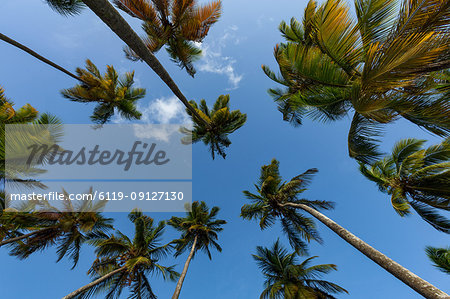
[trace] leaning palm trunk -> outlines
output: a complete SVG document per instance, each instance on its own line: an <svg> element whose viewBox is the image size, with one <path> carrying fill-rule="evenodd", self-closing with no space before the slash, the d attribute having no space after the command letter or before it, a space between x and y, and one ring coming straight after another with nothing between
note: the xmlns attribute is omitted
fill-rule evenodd
<svg viewBox="0 0 450 299"><path fill-rule="evenodd" d="M106 0L83 0L84 3L123 41L159 76L178 98L192 113L194 117L208 127L209 125L197 112L192 106L183 94L165 69L159 61L147 47L141 39L114 7Z"/></svg>
<svg viewBox="0 0 450 299"><path fill-rule="evenodd" d="M433 299L439 299L450 298L450 296L436 287L413 273L396 262L372 247L345 229L335 222L316 210L306 205L302 204L287 203L282 206L288 206L304 210L327 226L342 238L366 256L407 285L426 298Z"/></svg>
<svg viewBox="0 0 450 299"><path fill-rule="evenodd" d="M42 56L37 53L24 45L12 39L1 33L0 34L0 39L22 50L43 62L55 68L77 80L82 81L80 77L79 77L67 70L53 62Z"/></svg>
<svg viewBox="0 0 450 299"><path fill-rule="evenodd" d="M91 288L107 279L116 274L126 270L127 268L128 267L124 266L111 272L86 285L82 287L63 297L62 299L69 299L81 294L85 292Z"/></svg>
<svg viewBox="0 0 450 299"><path fill-rule="evenodd" d="M54 228L47 228L39 230L33 232L16 237L7 239L7 240L0 242L0 247L5 245L19 241L33 236L37 234L45 232L45 231L53 229Z"/></svg>
<svg viewBox="0 0 450 299"><path fill-rule="evenodd" d="M175 291L172 297L172 299L178 299L181 291L182 286L188 270L189 265L192 259L196 249L197 237L198 236L195 236L191 250L189 255L186 261L182 272L176 286Z"/></svg>

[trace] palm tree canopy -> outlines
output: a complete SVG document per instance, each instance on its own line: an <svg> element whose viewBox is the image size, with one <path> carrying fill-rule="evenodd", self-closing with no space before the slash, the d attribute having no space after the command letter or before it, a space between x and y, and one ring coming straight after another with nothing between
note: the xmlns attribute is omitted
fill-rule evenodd
<svg viewBox="0 0 450 299"><path fill-rule="evenodd" d="M205 202L201 201L202 202L194 201L191 206L191 210L187 212L186 217L172 217L168 222L169 225L173 227L182 234L181 238L174 241L176 251L175 256L178 256L193 246L194 240L196 237L196 247L194 253L198 250L203 250L211 260L210 246L221 252L222 250L221 246L217 243L218 237L217 233L223 230L222 226L227 222L216 218L220 209L217 207L213 207L210 212Z"/></svg>
<svg viewBox="0 0 450 299"><path fill-rule="evenodd" d="M405 139L396 143L391 154L369 165L360 164L360 170L363 175L370 180L376 183L380 191L384 192L391 195L391 203L397 213L401 216L409 215L411 207L426 221L439 231L450 233L450 220L438 213L439 210L444 211L450 211L450 139L445 140L439 144L424 148L425 140L411 139Z"/></svg>
<svg viewBox="0 0 450 299"><path fill-rule="evenodd" d="M433 263L436 268L443 272L447 274L450 274L450 247L444 248L437 248L429 246L427 247L426 248L426 253L429 258Z"/></svg>
<svg viewBox="0 0 450 299"><path fill-rule="evenodd" d="M321 276L337 269L336 265L330 264L311 265L311 262L316 256L305 259L303 262L299 263L297 252L290 253L280 244L279 239L269 248L258 246L256 254L252 255L259 267L262 271L265 278L265 288L260 297L262 299L279 299L283 298L288 299L333 298L332 294L341 293L348 293L345 289L334 283L319 279Z"/></svg>
<svg viewBox="0 0 450 299"><path fill-rule="evenodd" d="M28 238L12 243L8 244L11 248L10 254L16 256L20 259L25 259L35 252L45 250L48 246L56 245L57 249L58 263L64 256L68 256L73 262L73 269L77 264L79 259L81 246L90 238L90 234L94 234L107 231L113 228L113 219L104 217L100 212L103 208L106 202L91 203L93 201L85 200L74 205L69 198L69 194L63 189L64 198L61 208L51 206L48 201L30 201L26 203L27 207L20 209L19 213L4 213L0 219L6 224L12 224L21 232L38 232ZM86 194L93 194L92 187Z"/></svg>
<svg viewBox="0 0 450 299"><path fill-rule="evenodd" d="M182 138L182 143L187 144L203 141L204 145L209 145L211 154L214 160L216 152L224 158L226 157L225 148L232 144L227 136L243 126L247 120L247 116L238 110L230 111L229 103L230 99L229 95L221 95L214 104L212 110L208 107L205 100L201 100L199 105L194 101L190 101L190 103L195 109L200 116L204 119L208 126L194 118L191 111L186 109L187 114L189 115L194 123L193 129L182 128L181 132L188 135Z"/></svg>
<svg viewBox="0 0 450 299"><path fill-rule="evenodd" d="M314 240L318 242L322 242L315 225L314 221L310 218L304 215L296 209L285 204L290 203L307 205L315 209L332 209L334 206L333 202L303 199L299 197L306 189L317 169L310 169L288 181L283 181L279 171L279 162L274 158L270 164L262 166L261 171L260 178L255 185L256 193L252 193L248 191L243 191L245 197L251 201L251 204L246 204L241 207L241 217L248 220L259 220L260 229L265 229L273 225L277 219L280 219L283 231L287 236L292 247L301 252L306 252L307 245L304 241Z"/></svg>
<svg viewBox="0 0 450 299"><path fill-rule="evenodd" d="M178 64L181 68L185 68L190 75L194 77L195 71L192 63L201 56L201 49L195 44L202 42L207 35L211 26L218 21L221 14L221 0L202 5L199 5L196 0L188 0L184 1L172 0L156 1L158 0L113 0L117 7L130 15L143 21L143 28L146 34L144 41L151 52L157 52L165 45L171 59ZM127 57L133 60L140 60L139 56L134 53L131 49L126 48Z"/></svg>
<svg viewBox="0 0 450 299"><path fill-rule="evenodd" d="M102 75L98 69L90 60L86 60L86 69L77 68L76 72L78 76L83 82L72 88L60 91L64 97L76 102L87 103L95 102L97 105L94 110L91 120L96 123L103 124L109 121L114 114L116 109L120 115L126 119L139 119L142 115L137 109L136 102L145 96L145 89L133 87L134 81L134 72L127 72L124 76L120 78L113 66L107 66L106 74Z"/></svg>
<svg viewBox="0 0 450 299"><path fill-rule="evenodd" d="M292 18L289 24L282 22L279 28L286 42L276 46L274 53L281 75L276 74L265 65L263 69L267 76L285 87L269 90L285 119L295 125L301 125L303 116L322 121L335 121L343 118L352 110L354 114L348 137L349 155L363 162L371 162L380 155L377 146L377 137L382 133L381 126L402 117L427 130L441 136L448 136L450 129L450 107L446 98L440 96L444 91L436 87L437 82L445 81L441 73L450 66L449 53L450 26L448 22L450 7L447 0L402 0L401 5L395 0L355 0L356 20L352 18L348 7L342 0L327 0L322 6L311 0L306 7L302 23Z"/></svg>
<svg viewBox="0 0 450 299"><path fill-rule="evenodd" d="M149 281L147 277L150 274L161 274L164 279L168 278L173 281L178 277L178 273L173 270L173 266L166 267L159 263L160 259L167 256L171 246L160 244L165 225L163 221L155 224L153 219L144 215L141 211L135 210L129 214L130 221L134 223L135 227L134 237L130 238L118 230L114 235L109 235L102 233L93 233L92 238L89 242L96 247L97 258L88 272L95 280L115 270L125 267L125 270L117 273L81 294L77 298L86 298L106 292L106 298L119 298L124 288L129 287L130 295L128 298L156 298Z"/></svg>

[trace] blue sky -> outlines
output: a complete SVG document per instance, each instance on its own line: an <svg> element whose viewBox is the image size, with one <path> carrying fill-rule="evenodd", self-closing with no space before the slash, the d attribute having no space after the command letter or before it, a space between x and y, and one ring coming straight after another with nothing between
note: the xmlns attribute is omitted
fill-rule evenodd
<svg viewBox="0 0 450 299"><path fill-rule="evenodd" d="M207 150L201 143L193 146L193 200L204 200L210 206L221 207L220 218L229 221L220 237L223 253L214 253L212 262L200 252L192 262L181 294L182 298L258 298L263 288L263 278L251 257L257 245L269 246L279 237L287 245L277 226L261 232L256 222L247 222L239 218L240 207L246 202L242 195L242 190L250 190L257 179L260 167L276 157L281 163L281 174L287 179L315 166L320 171L305 196L312 199L336 201L336 210L325 213L330 217L379 250L446 292L450 292L448 277L431 266L424 252L426 245L448 246L448 236L433 229L416 215L406 218L399 218L391 207L389 199L359 174L356 163L348 157L346 140L350 119L328 124L306 120L302 127L294 128L284 121L265 90L275 85L261 72L261 63L274 67L273 46L282 40L277 28L280 21L294 17L301 18L306 1L271 0L225 0L222 18L211 30L203 45L205 56L196 64L198 72L194 80L170 61L163 50L157 56L189 99L206 99L210 104L221 94L230 94L232 107L248 114L248 121L244 127L231 136L232 143L226 160L217 159L213 162ZM146 65L125 60L122 50L123 44L93 13L86 9L80 16L65 18L53 12L41 1L1 1L0 9L3 13L0 22L1 32L19 41L70 70L84 66L85 59L89 58L101 69L111 63L121 72L135 70L137 84L147 89L147 95L139 105L144 112L144 122L183 121L183 108L173 98L169 90ZM40 111L55 113L67 123L88 123L93 106L70 102L60 96L59 90L73 86L74 80L7 44L0 42L0 83L9 98L19 106L29 102ZM78 267L71 272L69 262L55 263L56 257L53 247L22 262L9 256L4 248L0 250L2 288L0 298L12 299L25 298L59 298L90 281L86 273L94 257L92 248L84 247ZM340 270L325 277L350 291L339 298L421 298L416 293L358 252L325 227L317 223L325 244L311 243L310 254L319 256L317 263L335 263ZM387 133L383 140L383 148L388 151L396 140L405 137L424 138L435 144L439 139L410 124L400 121L387 127ZM151 283L159 298L170 298L176 283L165 282L159 277L152 277ZM131 234L133 228L127 220L124 213L107 214L115 219L116 228ZM177 270L181 271L186 255L176 258L169 258L162 263L167 265L178 264ZM157 213L149 215L159 220L171 218L171 213ZM166 238L170 240L178 235L168 227ZM141 33L139 23L127 17L137 32Z"/></svg>

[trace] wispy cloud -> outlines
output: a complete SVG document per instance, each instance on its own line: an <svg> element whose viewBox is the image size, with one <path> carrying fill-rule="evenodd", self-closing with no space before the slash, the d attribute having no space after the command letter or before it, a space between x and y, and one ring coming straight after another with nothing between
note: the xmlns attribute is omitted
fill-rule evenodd
<svg viewBox="0 0 450 299"><path fill-rule="evenodd" d="M226 76L231 85L231 89L235 89L239 87L239 84L243 78L243 75L238 73L235 69L236 60L232 57L223 55L224 48L232 41L235 45L239 44L242 39L237 37L236 32L238 28L235 24L226 29L223 35L220 39L196 44L202 49L203 55L197 67L199 71L204 72L213 73Z"/></svg>
<svg viewBox="0 0 450 299"><path fill-rule="evenodd" d="M267 23L273 23L275 21L273 17L267 17L266 15L262 14L256 19L256 23L258 27L258 28L262 28Z"/></svg>

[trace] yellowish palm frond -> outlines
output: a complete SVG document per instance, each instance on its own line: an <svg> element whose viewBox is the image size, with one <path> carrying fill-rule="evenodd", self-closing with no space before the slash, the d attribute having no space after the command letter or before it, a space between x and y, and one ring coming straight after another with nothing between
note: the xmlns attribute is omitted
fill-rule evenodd
<svg viewBox="0 0 450 299"><path fill-rule="evenodd" d="M394 24L397 15L398 5L397 6L398 1L394 0L356 0L355 3L356 12L358 20L358 25L365 52L370 44L376 42L384 42L386 39Z"/></svg>
<svg viewBox="0 0 450 299"><path fill-rule="evenodd" d="M439 35L429 31L429 33L413 33L406 36L399 36L390 41L388 47L384 45L377 43L370 45L366 54L366 61L362 79L363 85L363 89L370 89L373 93L384 92L394 89L411 85L416 78L422 74L430 72L430 68L434 68L436 63L445 63L445 61L440 61L440 57L448 52L449 48Z"/></svg>
<svg viewBox="0 0 450 299"><path fill-rule="evenodd" d="M314 26L314 17L316 13L317 7L317 2L313 0L310 0L307 5L304 12L303 23L304 38L307 44L312 40L312 34Z"/></svg>
<svg viewBox="0 0 450 299"><path fill-rule="evenodd" d="M146 22L150 22L155 23L159 22L155 8L146 0L114 0L114 2L118 8L129 14L131 16L142 20Z"/></svg>
<svg viewBox="0 0 450 299"><path fill-rule="evenodd" d="M172 19L172 23L177 26L178 25L182 23L185 16L186 11L191 10L191 12L195 5L195 0L173 0L172 7L172 13L171 15Z"/></svg>
<svg viewBox="0 0 450 299"><path fill-rule="evenodd" d="M208 4L195 8L192 15L189 20L182 28L182 34L186 39L200 42L207 35L210 28L213 24L217 22L221 15L221 11L222 5L221 1L215 1Z"/></svg>
<svg viewBox="0 0 450 299"><path fill-rule="evenodd" d="M322 51L331 58L342 68L344 69L349 76L353 76L357 71L356 67L361 60L361 55L360 38L358 28L350 15L348 6L339 0L329 0L319 7L315 15L314 22L314 34L317 43Z"/></svg>
<svg viewBox="0 0 450 299"><path fill-rule="evenodd" d="M450 14L450 2L447 0L403 0L403 2L400 10L396 27L392 34L395 36L399 36L411 33L412 32L427 32L447 30L449 29Z"/></svg>
<svg viewBox="0 0 450 299"><path fill-rule="evenodd" d="M167 19L169 16L170 4L168 0L152 0L153 3L155 7L158 11L163 19Z"/></svg>

